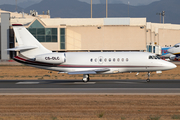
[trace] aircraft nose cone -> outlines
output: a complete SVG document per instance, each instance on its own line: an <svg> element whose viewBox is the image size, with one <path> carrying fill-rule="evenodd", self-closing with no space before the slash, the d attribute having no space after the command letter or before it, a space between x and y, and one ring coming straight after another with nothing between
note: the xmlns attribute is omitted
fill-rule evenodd
<svg viewBox="0 0 180 120"><path fill-rule="evenodd" d="M177 67L174 63L172 66L172 70L173 69Z"/></svg>
<svg viewBox="0 0 180 120"><path fill-rule="evenodd" d="M161 63L164 69L165 70L169 70L173 69L177 67L175 64L170 62L165 61Z"/></svg>
<svg viewBox="0 0 180 120"><path fill-rule="evenodd" d="M173 49L172 48L167 50L169 53L173 53Z"/></svg>
<svg viewBox="0 0 180 120"><path fill-rule="evenodd" d="M173 69L177 67L175 64L169 62L169 64L167 65L169 69Z"/></svg>

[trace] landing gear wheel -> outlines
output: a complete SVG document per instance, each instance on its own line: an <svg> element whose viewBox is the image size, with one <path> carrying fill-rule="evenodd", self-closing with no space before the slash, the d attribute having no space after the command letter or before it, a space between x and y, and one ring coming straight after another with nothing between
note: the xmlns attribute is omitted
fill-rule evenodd
<svg viewBox="0 0 180 120"><path fill-rule="evenodd" d="M145 81L150 82L149 76L150 78L150 72L148 72L147 75L148 75L148 79Z"/></svg>
<svg viewBox="0 0 180 120"><path fill-rule="evenodd" d="M90 79L88 78L83 78L82 81L86 83L87 81L88 83Z"/></svg>
<svg viewBox="0 0 180 120"><path fill-rule="evenodd" d="M83 77L82 81L86 83L87 82L89 82L90 78L89 79L89 75L83 75Z"/></svg>
<svg viewBox="0 0 180 120"><path fill-rule="evenodd" d="M145 80L148 82L150 82L150 79Z"/></svg>

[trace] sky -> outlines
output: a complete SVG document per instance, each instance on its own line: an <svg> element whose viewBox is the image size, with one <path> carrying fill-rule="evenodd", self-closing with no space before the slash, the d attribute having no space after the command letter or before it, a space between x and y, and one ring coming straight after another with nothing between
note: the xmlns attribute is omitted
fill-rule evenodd
<svg viewBox="0 0 180 120"><path fill-rule="evenodd" d="M107 1L112 2L113 1L117 3L117 2L121 2L125 4L128 4L128 1L129 1L130 5L136 6L139 5L146 5L151 3L155 1L159 1L159 0L109 0ZM0 5L5 4L10 4L15 5L16 4L16 0L0 0ZM39 2L43 0L17 0L18 4L24 2L30 1L35 2ZM94 4L98 4L101 2L99 1L103 1L103 0L92 0ZM90 0L78 0L81 1L85 2L90 3ZM105 1L107 0L104 0Z"/></svg>

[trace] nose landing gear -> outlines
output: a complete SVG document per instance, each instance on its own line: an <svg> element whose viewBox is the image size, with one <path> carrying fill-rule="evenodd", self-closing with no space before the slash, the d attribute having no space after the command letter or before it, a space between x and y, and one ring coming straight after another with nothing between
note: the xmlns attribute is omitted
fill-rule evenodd
<svg viewBox="0 0 180 120"><path fill-rule="evenodd" d="M90 78L89 79L89 74L84 74L83 77L82 81L86 83L87 82L89 82Z"/></svg>
<svg viewBox="0 0 180 120"><path fill-rule="evenodd" d="M148 79L145 80L148 82L150 82L150 77L149 79L150 75L150 72L148 72L147 75L148 75Z"/></svg>

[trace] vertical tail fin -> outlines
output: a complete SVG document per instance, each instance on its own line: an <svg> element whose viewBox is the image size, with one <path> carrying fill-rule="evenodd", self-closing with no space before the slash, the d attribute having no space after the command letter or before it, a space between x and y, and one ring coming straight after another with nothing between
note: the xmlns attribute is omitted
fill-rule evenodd
<svg viewBox="0 0 180 120"><path fill-rule="evenodd" d="M13 49L8 49L11 50L20 50L20 53L26 57L30 58L34 58L37 55L49 53L51 53L53 52L47 49L41 44L39 42L25 27L20 24L13 24L13 29L15 33L16 38L19 46L18 47Z"/></svg>

